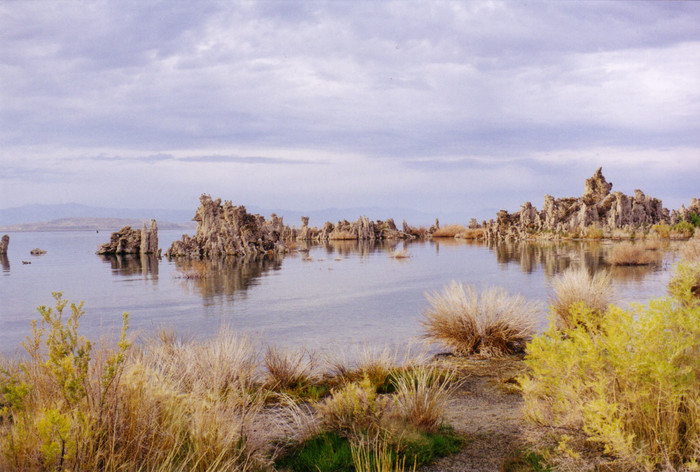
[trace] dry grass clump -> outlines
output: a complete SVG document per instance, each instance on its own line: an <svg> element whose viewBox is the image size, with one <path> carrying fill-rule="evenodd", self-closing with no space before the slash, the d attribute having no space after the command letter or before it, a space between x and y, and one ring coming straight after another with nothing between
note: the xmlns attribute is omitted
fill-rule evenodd
<svg viewBox="0 0 700 472"><path fill-rule="evenodd" d="M606 258L607 262L613 265L646 265L651 264L657 260L655 255L647 251L643 245L630 243L623 243L613 247L610 251Z"/></svg>
<svg viewBox="0 0 700 472"><path fill-rule="evenodd" d="M443 344L457 354L464 355L477 354L484 357L499 356L522 351L526 342L535 334L535 329L542 312L541 304L526 301L521 295L510 295L501 288L487 288L479 295L474 288L454 281L440 293L436 292L426 295L431 307L424 312L423 326L425 337Z"/></svg>
<svg viewBox="0 0 700 472"><path fill-rule="evenodd" d="M410 255L406 249L395 249L390 252L389 257L395 259L405 259L410 258Z"/></svg>
<svg viewBox="0 0 700 472"><path fill-rule="evenodd" d="M612 300L611 275L606 272L598 272L592 277L584 267L579 269L568 269L556 277L553 282L554 297L551 301L550 310L555 316L559 327L572 327L572 311L578 303L598 314L603 313Z"/></svg>
<svg viewBox="0 0 700 472"><path fill-rule="evenodd" d="M599 240L603 238L604 234L603 229L596 225L592 225L588 227L587 226L585 233L585 237L589 239L594 239Z"/></svg>
<svg viewBox="0 0 700 472"><path fill-rule="evenodd" d="M281 350L273 346L269 346L266 351L263 359L267 372L266 382L272 389L291 389L299 387L306 384L310 384L315 380L316 361L315 356L311 353L305 350L294 352Z"/></svg>
<svg viewBox="0 0 700 472"><path fill-rule="evenodd" d="M683 245L680 252L682 258L689 261L700 261L700 240L694 239L696 240L690 240Z"/></svg>
<svg viewBox="0 0 700 472"><path fill-rule="evenodd" d="M455 238L471 240L476 239L483 239L484 237L485 229L481 228L476 228L472 229L467 229L455 235Z"/></svg>
<svg viewBox="0 0 700 472"><path fill-rule="evenodd" d="M359 236L351 231L343 230L337 230L330 233L329 238L331 240L357 240Z"/></svg>
<svg viewBox="0 0 700 472"><path fill-rule="evenodd" d="M455 238L458 234L467 232L467 230L464 226L457 224L453 224L438 228L432 233L432 237L437 238Z"/></svg>
<svg viewBox="0 0 700 472"><path fill-rule="evenodd" d="M423 431L436 432L441 423L444 411L448 401L451 397L459 384L453 372L444 372L434 368L418 367L403 375L398 377L395 382L396 386L395 407L400 417L404 419L413 426Z"/></svg>
<svg viewBox="0 0 700 472"><path fill-rule="evenodd" d="M366 374L361 380L347 383L335 390L329 398L315 405L321 427L327 431L333 431L354 435L372 435L383 432L398 439L408 431L437 432L442 422L447 402L459 385L456 376L453 372L430 367L421 366L397 373L391 378L394 394L382 394L378 392L378 387Z"/></svg>
<svg viewBox="0 0 700 472"><path fill-rule="evenodd" d="M344 383L358 381L366 377L375 385L386 383L388 378L394 373L411 370L429 362L430 357L425 350L406 349L400 352L389 347L375 348L365 345L358 350L351 352L339 352L326 358L328 376L334 381Z"/></svg>

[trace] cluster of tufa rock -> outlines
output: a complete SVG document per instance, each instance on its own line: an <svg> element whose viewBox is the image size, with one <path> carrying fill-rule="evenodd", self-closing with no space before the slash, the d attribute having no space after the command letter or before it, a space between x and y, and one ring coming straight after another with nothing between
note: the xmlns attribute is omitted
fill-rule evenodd
<svg viewBox="0 0 700 472"><path fill-rule="evenodd" d="M288 251L284 241L291 239L291 230L283 224L283 219L273 214L270 220L256 214L249 214L244 206L234 206L229 200L222 204L220 199L213 200L209 195L201 195L200 204L193 219L197 223L196 234L192 237L184 234L180 240L173 242L171 246L166 252L167 257L181 256L192 257L210 257L230 255L244 257L273 253L283 253Z"/></svg>
<svg viewBox="0 0 700 472"><path fill-rule="evenodd" d="M151 218L149 226L144 222L141 230L137 229L132 229L131 226L126 226L118 231L111 234L109 242L102 245L98 248L97 254L104 255L145 254L161 255L158 246L158 228L155 220Z"/></svg>
<svg viewBox="0 0 700 472"><path fill-rule="evenodd" d="M378 240L409 239L414 237L412 232L416 231L407 225L404 220L402 230L398 230L393 219L373 221L366 217L360 217L356 222L349 222L346 220L339 221L336 225L327 221L321 229L308 227L309 217L302 217L302 226L300 230L295 230L293 235L296 240L305 241L353 240Z"/></svg>
<svg viewBox="0 0 700 472"><path fill-rule="evenodd" d="M489 221L486 226L486 237L491 240L519 240L550 235L554 237L558 234L570 234L583 231L590 227L598 227L603 231L611 231L617 229L632 231L660 223L673 224L694 210L695 206L700 207L700 203L694 198L689 209L682 209L671 213L662 206L662 202L658 199L647 196L640 190L635 190L634 196L628 196L620 192L611 192L613 183L607 182L600 167L592 177L586 180L583 196L579 198L562 198L556 199L549 195L544 196L543 211L539 211L529 202L524 203L519 211L512 213L502 210L498 213L496 220Z"/></svg>
<svg viewBox="0 0 700 472"><path fill-rule="evenodd" d="M406 239L416 237L411 233L416 231L404 222L402 231L398 229L392 219L374 221L362 216L356 222L341 221L336 224L327 221L322 228L309 227L309 217L302 217L302 225L300 229L284 225L283 219L273 213L268 221L261 215L249 214L244 206L235 206L229 201L214 200L208 195L201 195L200 204L193 219L197 224L195 236L183 235L181 239L173 242L170 248L164 254L168 257L185 257L206 258L220 256L231 256L253 258L258 256L280 254L288 252L290 243L295 241L364 240Z"/></svg>
<svg viewBox="0 0 700 472"><path fill-rule="evenodd" d="M0 240L0 255L6 255L8 250L10 238L8 234L4 234Z"/></svg>

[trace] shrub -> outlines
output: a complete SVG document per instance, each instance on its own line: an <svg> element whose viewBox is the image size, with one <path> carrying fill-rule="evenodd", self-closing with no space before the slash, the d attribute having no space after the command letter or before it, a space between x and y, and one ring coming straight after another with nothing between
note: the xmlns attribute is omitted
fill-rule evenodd
<svg viewBox="0 0 700 472"><path fill-rule="evenodd" d="M328 399L315 406L320 418L321 426L329 431L346 432L376 432L380 430L384 421L388 418L391 408L391 400L385 396L379 396L368 377L358 382L349 383L342 388L334 391Z"/></svg>
<svg viewBox="0 0 700 472"><path fill-rule="evenodd" d="M627 243L622 243L613 247L608 254L606 259L609 264L614 265L647 265L656 261L656 257L652 254L646 251L645 247L641 244Z"/></svg>
<svg viewBox="0 0 700 472"><path fill-rule="evenodd" d="M591 277L585 267L577 270L569 269L557 276L553 281L554 297L551 301L550 311L556 318L557 325L561 327L572 327L571 312L576 304L580 303L598 315L602 314L612 299L611 276L606 272L599 272Z"/></svg>
<svg viewBox="0 0 700 472"><path fill-rule="evenodd" d="M596 225L592 225L586 228L586 237L590 239L602 239L604 235L602 228Z"/></svg>
<svg viewBox="0 0 700 472"><path fill-rule="evenodd" d="M521 351L532 336L541 314L541 307L538 303L528 302L520 295L510 295L501 288L487 288L479 295L472 287L453 282L441 292L426 295L431 307L424 312L423 326L425 337L443 344L456 353L463 355L478 354L485 357L504 355Z"/></svg>
<svg viewBox="0 0 700 472"><path fill-rule="evenodd" d="M692 225L696 227L700 227L700 215L695 213L690 212L692 213L689 213L687 221L691 223Z"/></svg>
<svg viewBox="0 0 700 472"><path fill-rule="evenodd" d="M166 470L247 470L263 466L269 462L269 429L259 427L263 398L254 387L254 352L242 337L223 332L217 339L204 343L181 343L167 331L143 349L133 349L127 339L128 317L125 313L120 337L116 348L99 347L95 349L89 340L79 335L79 321L83 313L81 304L70 304L55 292L56 308L38 307L42 320L33 323L33 334L25 344L29 358L16 364L4 362L0 378L0 470L90 470L113 471Z"/></svg>
<svg viewBox="0 0 700 472"><path fill-rule="evenodd" d="M560 331L553 322L544 334L535 338L528 346L526 362L531 371L520 379L526 406L525 411L529 421L549 427L557 427L586 436L589 444L599 444L604 453L613 455L618 463L624 467L650 470L662 467L679 468L692 467L700 458L700 380L700 305L690 289L695 283L696 270L685 270L681 264L676 270L678 281L672 290L674 296L650 301L646 306L638 305L631 311L611 306L600 318L582 305L572 311L573 326Z"/></svg>
<svg viewBox="0 0 700 472"><path fill-rule="evenodd" d="M695 226L690 222L685 220L681 220L672 227L671 230L670 237L673 239L685 239L689 238L693 236L695 231Z"/></svg>
<svg viewBox="0 0 700 472"><path fill-rule="evenodd" d="M652 226L651 231L663 239L667 239L670 237L671 227L671 226L667 224L660 223Z"/></svg>

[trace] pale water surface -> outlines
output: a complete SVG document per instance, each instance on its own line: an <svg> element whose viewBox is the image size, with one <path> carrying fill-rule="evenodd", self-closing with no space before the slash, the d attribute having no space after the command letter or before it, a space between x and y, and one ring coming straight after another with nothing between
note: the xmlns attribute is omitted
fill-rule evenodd
<svg viewBox="0 0 700 472"><path fill-rule="evenodd" d="M69 301L85 300L82 332L92 337L117 332L123 311L129 312L132 331L147 334L164 325L184 336L204 337L213 335L223 326L255 334L267 342L286 347L305 347L329 351L367 344L371 346L404 345L419 337L421 312L427 307L425 292L439 290L453 280L482 286L497 285L544 303L551 295L551 277L571 265L585 265L591 271L612 269L603 260L613 243L587 243L579 242L490 246L454 240L384 244L345 242L313 246L300 246L300 251L274 261L243 262L234 260L198 261L130 257L108 258L95 255L96 247L110 238L108 233L80 232L11 233L9 255L0 261L0 353L13 354L30 329L30 320L38 318L37 305L52 305L51 291L62 291ZM665 250L659 263L645 268L613 268L618 303L624 304L663 295L675 254L672 247ZM181 236L181 231L160 231L160 246L164 249ZM407 248L409 259L393 259L388 255L393 248ZM31 256L29 251L37 246L48 251L44 256Z"/></svg>

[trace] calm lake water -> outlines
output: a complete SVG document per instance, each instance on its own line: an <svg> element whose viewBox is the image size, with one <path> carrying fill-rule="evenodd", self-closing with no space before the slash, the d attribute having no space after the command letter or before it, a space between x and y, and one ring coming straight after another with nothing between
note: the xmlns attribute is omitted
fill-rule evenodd
<svg viewBox="0 0 700 472"><path fill-rule="evenodd" d="M62 291L69 301L85 301L81 331L91 337L118 332L123 311L129 312L132 332L148 334L165 325L183 336L211 336L224 326L260 336L264 341L282 346L332 350L342 347L404 345L419 337L421 312L427 307L425 292L439 290L453 280L482 286L495 285L544 303L552 295L551 282L554 275L570 266L586 265L591 271L612 269L604 264L604 256L614 243L592 243L574 242L491 246L454 240L386 244L366 244L346 242L300 247L300 251L277 260L246 263L227 260L198 261L129 257L103 257L95 254L97 246L109 240L109 233L79 232L12 233L8 256L0 261L0 353L13 354L30 330L30 320L38 318L37 305L53 305L51 291ZM624 304L663 295L676 252L672 246L663 252L659 264L642 268L619 267L612 270L618 302ZM182 231L160 231L160 246L165 250ZM391 248L406 248L411 258L398 260L388 256ZM29 251L37 246L48 252L43 256L31 256ZM187 274L202 274L198 279Z"/></svg>

